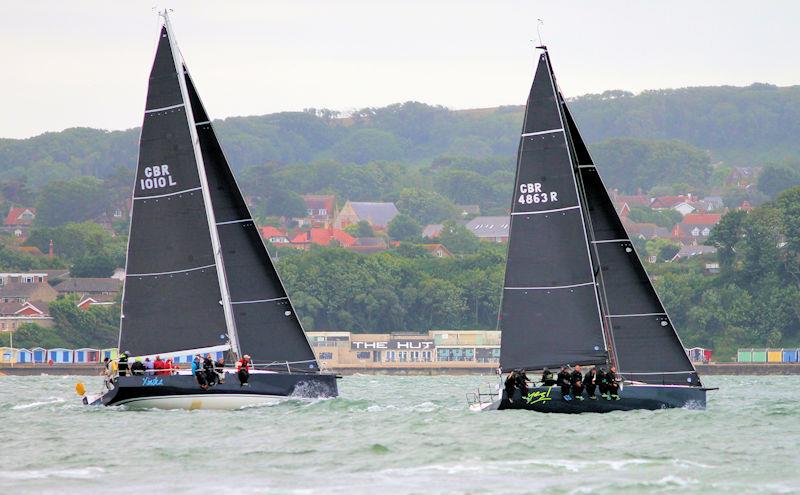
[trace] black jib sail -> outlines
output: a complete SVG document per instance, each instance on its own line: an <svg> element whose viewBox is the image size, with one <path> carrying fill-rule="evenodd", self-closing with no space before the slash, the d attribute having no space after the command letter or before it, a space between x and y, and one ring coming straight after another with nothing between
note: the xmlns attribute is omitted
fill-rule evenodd
<svg viewBox="0 0 800 495"><path fill-rule="evenodd" d="M595 265L599 266L598 279L611 348L618 373L626 379L653 384L701 385L700 380L682 345L670 320L627 234L608 194L601 177L594 164L563 99L561 99L571 140L578 158L580 184L585 194L585 202L589 215L589 230Z"/></svg>
<svg viewBox="0 0 800 495"><path fill-rule="evenodd" d="M124 291L120 346L136 355L212 349L230 349L237 354L250 354L257 366L279 363L282 369L318 371L318 365L293 308L264 246L193 84L176 48L166 20L161 36L151 76L141 143L128 252L128 265Z"/></svg>
<svg viewBox="0 0 800 495"><path fill-rule="evenodd" d="M184 66L193 115L195 121L222 252L239 348L248 353L257 364L275 363L276 367L286 369L286 364L277 364L289 362L292 369L318 371L318 365L298 318L270 258L218 141L212 125L189 74Z"/></svg>
<svg viewBox="0 0 800 495"><path fill-rule="evenodd" d="M558 98L547 55L542 53L525 110L525 119L519 148L514 196L512 204L508 254L500 322L502 334L501 355L501 368L505 370L555 367L565 364L598 364L607 362L607 354L595 280L584 222L583 207L576 183L575 164L568 143Z"/></svg>

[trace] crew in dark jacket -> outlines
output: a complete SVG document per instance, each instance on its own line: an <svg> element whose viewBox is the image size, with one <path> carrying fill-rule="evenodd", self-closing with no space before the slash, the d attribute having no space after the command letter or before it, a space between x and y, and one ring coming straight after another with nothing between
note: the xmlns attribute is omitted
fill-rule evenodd
<svg viewBox="0 0 800 495"><path fill-rule="evenodd" d="M218 379L214 369L214 362L210 353L207 353L203 360L203 364L202 365L206 380L209 386L215 385Z"/></svg>
<svg viewBox="0 0 800 495"><path fill-rule="evenodd" d="M571 375L570 380L571 387L572 391L572 395L579 400L583 400L582 394L584 389L583 382L583 376L580 365L576 365Z"/></svg>
<svg viewBox="0 0 800 495"><path fill-rule="evenodd" d="M517 374L516 381L516 387L519 389L522 396L524 399L528 394L528 382L529 380L524 370L519 370Z"/></svg>
<svg viewBox="0 0 800 495"><path fill-rule="evenodd" d="M569 368L566 364L557 375L556 383L561 389L562 397L566 400L571 400L570 391L571 386Z"/></svg>
<svg viewBox="0 0 800 495"><path fill-rule="evenodd" d="M124 352L119 355L118 362L118 372L119 376L126 376L128 373L128 352Z"/></svg>
<svg viewBox="0 0 800 495"><path fill-rule="evenodd" d="M606 380L609 399L619 400L620 398L618 394L619 386L616 375L616 369L613 365L609 371L606 375Z"/></svg>
<svg viewBox="0 0 800 495"><path fill-rule="evenodd" d="M605 398L608 390L606 380L606 370L602 368L598 371L595 381L598 386L601 397Z"/></svg>
<svg viewBox="0 0 800 495"><path fill-rule="evenodd" d="M517 371L512 371L505 380L504 385L505 390L507 399L511 402L513 402L515 388L516 388L517 375Z"/></svg>
<svg viewBox="0 0 800 495"><path fill-rule="evenodd" d="M145 374L146 367L140 358L136 358L135 362L130 366L130 370L132 375L138 375L140 376Z"/></svg>
<svg viewBox="0 0 800 495"><path fill-rule="evenodd" d="M597 383L597 369L592 367L584 376L583 382L586 389L588 395L591 400L596 400L595 392Z"/></svg>
<svg viewBox="0 0 800 495"><path fill-rule="evenodd" d="M549 369L545 368L543 371L541 381L543 386L552 386L556 384L556 381L553 374Z"/></svg>

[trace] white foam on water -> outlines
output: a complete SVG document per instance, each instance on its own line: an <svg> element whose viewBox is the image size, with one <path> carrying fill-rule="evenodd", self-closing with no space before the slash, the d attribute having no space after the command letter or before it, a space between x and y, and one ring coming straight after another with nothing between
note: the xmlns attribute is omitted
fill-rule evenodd
<svg viewBox="0 0 800 495"><path fill-rule="evenodd" d="M22 471L4 471L0 472L0 478L15 480L32 480L52 478L73 479L94 479L100 477L105 471L103 468L95 466L90 466L83 468L61 469L26 470Z"/></svg>
<svg viewBox="0 0 800 495"><path fill-rule="evenodd" d="M66 402L64 398L51 398L50 400L44 401L40 401L27 404L19 404L12 407L13 410L22 410L47 405L62 403Z"/></svg>

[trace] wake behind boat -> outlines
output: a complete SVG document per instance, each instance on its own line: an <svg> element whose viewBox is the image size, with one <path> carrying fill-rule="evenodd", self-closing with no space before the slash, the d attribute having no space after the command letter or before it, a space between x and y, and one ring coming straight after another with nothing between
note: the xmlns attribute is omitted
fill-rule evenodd
<svg viewBox="0 0 800 495"><path fill-rule="evenodd" d="M634 249L556 83L547 49L543 46L527 103L518 154L514 198L512 204L505 280L499 326L502 333L500 374L559 368L565 365L602 366L611 376L612 389L601 396L583 391L583 375L576 375L564 386L528 387L524 380L484 393L468 394L471 409L517 409L567 413L684 407L705 408L708 389L704 387Z"/></svg>
<svg viewBox="0 0 800 495"><path fill-rule="evenodd" d="M229 372L224 382L205 388L190 374L167 375L121 376L114 379L109 389L99 396L84 395L84 402L91 404L178 408L231 408L274 401L288 397L332 397L337 395L336 376L321 372L298 317L267 252L174 39L166 10L150 78L141 134L130 227L123 294L119 349L137 357L188 358L198 354L228 355L230 363L249 353L254 368L246 385Z"/></svg>

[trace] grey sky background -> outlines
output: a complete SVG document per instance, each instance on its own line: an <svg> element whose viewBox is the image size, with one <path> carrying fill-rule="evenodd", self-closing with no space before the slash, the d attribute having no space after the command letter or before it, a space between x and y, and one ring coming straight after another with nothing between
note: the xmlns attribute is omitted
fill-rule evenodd
<svg viewBox="0 0 800 495"><path fill-rule="evenodd" d="M756 81L784 85L799 84L800 1L685 0L655 1L382 0L230 0L219 2L175 0L157 5L174 9L171 17L179 45L212 118L270 113L314 107L347 110L413 100L459 109L524 103L533 72L537 18L543 18L542 35L550 50L560 85L567 97L613 89L640 90L705 85L746 85ZM0 0L0 91L2 106L0 137L20 138L80 125L114 130L135 127L141 122L148 75L156 43L159 18L152 9L156 0Z"/></svg>

